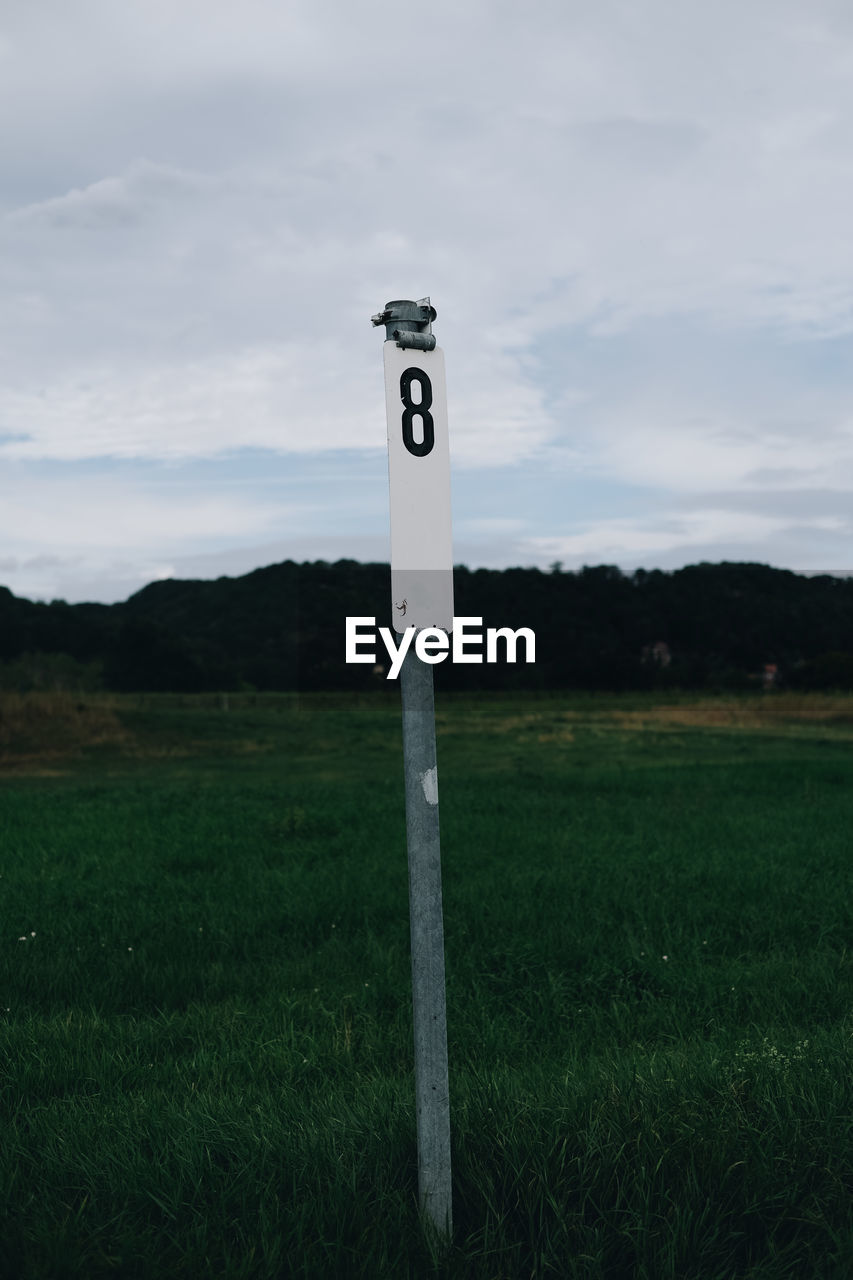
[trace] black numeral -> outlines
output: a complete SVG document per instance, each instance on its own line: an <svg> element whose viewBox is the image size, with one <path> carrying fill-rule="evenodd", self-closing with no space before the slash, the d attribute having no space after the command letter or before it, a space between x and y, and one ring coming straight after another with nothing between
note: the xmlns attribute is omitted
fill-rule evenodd
<svg viewBox="0 0 853 1280"><path fill-rule="evenodd" d="M408 451L415 456L424 457L430 453L434 445L434 420L429 410L432 404L432 386L428 375L421 369L412 367L405 370L400 377L400 391L404 408L402 419L403 441ZM413 424L415 417L420 417L423 425L423 441L419 443L414 439ZM411 382L417 382L421 389L421 400L415 404L411 399Z"/></svg>

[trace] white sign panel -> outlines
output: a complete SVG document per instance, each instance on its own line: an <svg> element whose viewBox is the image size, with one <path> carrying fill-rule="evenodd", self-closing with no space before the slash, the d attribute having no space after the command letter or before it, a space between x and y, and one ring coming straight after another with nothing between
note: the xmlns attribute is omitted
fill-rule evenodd
<svg viewBox="0 0 853 1280"><path fill-rule="evenodd" d="M399 348L394 340L384 342L384 358L388 438L391 532L392 621L396 631L403 632L407 627L453 629L453 582L449 448L444 357L440 347L430 351Z"/></svg>

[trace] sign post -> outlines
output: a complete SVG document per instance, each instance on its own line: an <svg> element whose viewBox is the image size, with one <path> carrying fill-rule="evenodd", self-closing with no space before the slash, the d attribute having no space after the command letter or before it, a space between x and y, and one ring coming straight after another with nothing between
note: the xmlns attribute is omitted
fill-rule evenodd
<svg viewBox="0 0 853 1280"><path fill-rule="evenodd" d="M443 353L437 348L430 328L436 313L427 300L390 302L371 321L387 328L384 349L391 519L391 608L396 630L433 628L451 632L453 621L453 592L449 452ZM401 668L401 688L412 973L419 1205L427 1231L446 1244L452 1235L452 1206L445 976L433 679L432 666L421 659L411 643Z"/></svg>

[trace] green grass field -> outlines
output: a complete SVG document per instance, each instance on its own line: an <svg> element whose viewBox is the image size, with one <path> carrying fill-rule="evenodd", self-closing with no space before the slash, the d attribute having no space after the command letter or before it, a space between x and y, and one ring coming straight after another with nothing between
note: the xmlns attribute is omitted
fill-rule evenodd
<svg viewBox="0 0 853 1280"><path fill-rule="evenodd" d="M272 696L191 699L4 696L0 702L0 1023L2 1078L0 1273L3 1277L455 1277L482 1280L551 1277L724 1280L745 1277L840 1280L853 1274L852 920L853 698L777 695L731 698L437 696L454 1185L454 1244L435 1262L422 1241L418 1216L399 690L364 698Z"/></svg>

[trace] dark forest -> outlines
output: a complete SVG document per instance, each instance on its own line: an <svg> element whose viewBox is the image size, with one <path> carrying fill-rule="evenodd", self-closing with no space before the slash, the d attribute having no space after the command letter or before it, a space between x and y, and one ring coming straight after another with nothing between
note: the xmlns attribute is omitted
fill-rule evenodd
<svg viewBox="0 0 853 1280"><path fill-rule="evenodd" d="M531 627L536 635L536 664L454 665L447 660L434 668L437 689L741 690L771 688L853 689L853 578L802 575L756 563L701 563L670 572L637 570L629 574L606 564L570 572L555 564L548 572L532 568L455 570L455 613L482 618L486 627ZM376 616L377 626L390 626L389 565L341 560L335 563L284 561L235 578L157 581L117 604L35 603L0 587L0 687L22 691L44 689L199 692L210 691L367 690L389 685L372 666L344 664L345 617ZM376 657L387 665L387 655L380 642Z"/></svg>

